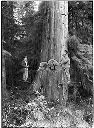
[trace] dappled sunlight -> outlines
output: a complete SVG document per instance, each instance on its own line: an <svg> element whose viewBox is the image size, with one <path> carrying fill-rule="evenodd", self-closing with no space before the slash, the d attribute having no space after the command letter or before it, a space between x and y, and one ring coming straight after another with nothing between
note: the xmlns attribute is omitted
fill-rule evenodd
<svg viewBox="0 0 94 128"><path fill-rule="evenodd" d="M2 17L2 83L1 87L2 115L2 128L40 128L38 127L47 128L92 128L93 122L93 2L89 1L86 2L80 1L19 1L1 1Z"/></svg>
<svg viewBox="0 0 94 128"><path fill-rule="evenodd" d="M13 101L11 105L7 103L4 108L3 113L3 124L4 126L13 127L46 127L44 128L52 127L50 128L59 127L64 127L62 128L70 127L81 128L81 125L84 128L91 128L89 124L84 120L85 116L85 109L81 110L80 107L78 108L73 104L71 104L66 107L58 105L54 107L49 108L46 101L44 96L42 95L38 95L34 100L30 100L29 103L27 103L23 102L20 98L18 101ZM14 106L12 104L15 103L14 104Z"/></svg>
<svg viewBox="0 0 94 128"><path fill-rule="evenodd" d="M34 10L37 12L39 9L39 3L40 5L41 1L34 1L35 3Z"/></svg>
<svg viewBox="0 0 94 128"><path fill-rule="evenodd" d="M14 15L15 23L21 25L23 25L21 18L26 16L26 9L25 11L24 7L26 3L26 1L16 1L18 2L14 3L15 7L14 11ZM35 11L33 12L34 14L38 11L39 7L39 4L42 2L40 1L33 1L33 5L32 5L31 6L31 10ZM29 4L28 6L30 6ZM28 3L28 2L27 1L27 3ZM32 4L32 1L31 3Z"/></svg>

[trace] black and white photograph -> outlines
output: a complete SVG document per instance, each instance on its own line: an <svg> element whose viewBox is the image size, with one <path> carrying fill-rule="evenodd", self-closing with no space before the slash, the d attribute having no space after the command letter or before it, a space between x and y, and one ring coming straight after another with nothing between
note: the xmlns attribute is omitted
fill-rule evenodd
<svg viewBox="0 0 94 128"><path fill-rule="evenodd" d="M93 1L80 1L54 0L46 1L38 0L34 1L24 0L8 0L4 1L1 1L1 128L94 128L93 117L93 54Z"/></svg>

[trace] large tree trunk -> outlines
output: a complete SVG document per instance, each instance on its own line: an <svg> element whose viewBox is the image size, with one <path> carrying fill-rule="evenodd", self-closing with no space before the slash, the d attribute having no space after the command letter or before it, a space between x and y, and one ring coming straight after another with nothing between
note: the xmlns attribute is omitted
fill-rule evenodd
<svg viewBox="0 0 94 128"><path fill-rule="evenodd" d="M61 99L63 98L66 103L68 96L68 90L67 86L69 81L70 81L69 70L69 64L70 66L68 55L66 52L67 50L67 46L68 30L68 2L66 1L48 1L50 2L45 2L45 8L44 12L46 12L46 16L43 18L45 19L43 23L43 30L41 54L41 62L45 62L46 61L48 63L48 68L44 68L46 69L47 71L46 76L44 74L43 80L45 80L44 77L46 77L48 77L45 79L48 79L46 84L46 80L44 83L46 86L47 90L46 92L48 96L49 101L50 100L54 98L54 101L57 101L58 99L63 100ZM63 87L62 92L61 89L58 89L59 84L63 84ZM58 67L53 70L53 66ZM63 96L58 95L61 93L62 95ZM61 78L58 80L59 76ZM49 70L48 70L47 69L49 68ZM51 63L50 61L51 59ZM63 97L61 98L59 97ZM50 68L49 67L50 66Z"/></svg>
<svg viewBox="0 0 94 128"><path fill-rule="evenodd" d="M12 86L13 82L12 76L13 77L11 66L12 64L11 57L12 57L10 53L7 51L3 49L3 44L2 45L2 82L1 89L2 99L9 98L9 93L7 89L7 86ZM5 43L6 43L3 39L2 43ZM8 66L8 70L7 68Z"/></svg>
<svg viewBox="0 0 94 128"><path fill-rule="evenodd" d="M66 102L68 98L68 83L70 80L70 72L69 74L70 61L68 57L68 54L66 53L67 49L67 45L68 33L68 2L66 1L61 1L57 2L52 2L51 7L51 58L52 58L58 61L62 66L62 81L59 81L62 83L63 81L63 94L62 92L64 101L66 104Z"/></svg>
<svg viewBox="0 0 94 128"><path fill-rule="evenodd" d="M61 49L61 54L60 61L62 62L60 62L62 66L63 71L62 74L63 88L63 97L65 102L65 104L68 98L68 84L70 81L70 75L69 71L70 65L70 60L66 51L67 51L67 46L68 32L68 1L59 1L59 5L60 17L61 18L60 21L60 29L61 27L60 31L61 29L60 34L61 32L59 39L60 39Z"/></svg>

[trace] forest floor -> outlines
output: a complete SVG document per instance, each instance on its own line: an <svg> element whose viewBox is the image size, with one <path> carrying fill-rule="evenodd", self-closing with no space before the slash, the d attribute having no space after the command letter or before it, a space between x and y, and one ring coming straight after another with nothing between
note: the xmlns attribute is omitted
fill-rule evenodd
<svg viewBox="0 0 94 128"><path fill-rule="evenodd" d="M78 105L71 102L66 104L68 105L66 107L58 105L49 108L44 96L42 95L38 95L38 96L31 100L27 103L20 98L18 99L11 99L13 100L5 99L2 103L2 128L14 127L15 128L33 128L31 127L38 128L40 127L45 128L92 128L92 117L93 105L90 105L83 102L83 105Z"/></svg>

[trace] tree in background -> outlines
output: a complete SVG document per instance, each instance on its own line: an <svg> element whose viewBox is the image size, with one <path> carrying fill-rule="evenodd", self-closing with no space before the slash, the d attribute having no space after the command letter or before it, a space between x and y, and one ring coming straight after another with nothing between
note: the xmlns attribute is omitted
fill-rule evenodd
<svg viewBox="0 0 94 128"><path fill-rule="evenodd" d="M78 1L72 2L74 1L69 1L69 7L68 7L69 12L68 19L69 17L68 24L69 33L70 37L68 43L68 47L70 62L70 69L71 81L77 84L78 84L79 90L81 97L85 99L87 97L92 95L93 79L93 44L93 1Z"/></svg>
<svg viewBox="0 0 94 128"><path fill-rule="evenodd" d="M88 44L90 45L91 44L92 46L93 42L93 37L92 39L93 33L93 1L71 1L67 2L69 3L68 12L69 10L68 21L69 34L71 35L75 34L78 38L79 37L82 42L82 44Z"/></svg>
<svg viewBox="0 0 94 128"><path fill-rule="evenodd" d="M11 2L5 1L3 2L2 3L2 39L3 39L5 43L3 43L3 48L9 52L10 52L12 56L11 61L12 62L14 63L9 64L11 63L7 63L6 61L7 83L10 86L15 83L14 87L16 87L19 83L18 81L21 77L22 75L22 73L18 73L21 70L21 68L23 68L21 64L26 55L29 63L29 74L30 82L32 82L34 78L36 70L38 69L39 58L40 58L39 53L40 49L39 44L40 42L38 41L39 37L39 34L37 37L37 34L35 34L38 30L35 28L39 25L38 24L37 22L35 26L35 19L36 18L35 14L36 14L34 10L34 3L33 1L29 2L15 2L9 1ZM11 79L12 77L9 77L11 73L10 73L12 70L13 81L15 81L14 83L11 83L12 81ZM11 65L15 68L12 69L13 68L9 65L13 64ZM19 79L18 78L18 74L19 74ZM10 66L11 70L9 69ZM34 19L34 20L30 20L33 19ZM7 61L9 60L4 60ZM36 37L34 36L36 35ZM38 37L38 40L37 38ZM17 79L16 78L17 76Z"/></svg>
<svg viewBox="0 0 94 128"><path fill-rule="evenodd" d="M6 80L7 72L7 68L9 65L5 62L7 61L8 63L11 59L11 54L8 52L11 52L11 45L13 45L13 41L14 35L17 29L16 30L16 25L14 24L13 15L13 2L8 2L4 1L0 3L2 4L1 5L2 9L1 8L2 14L2 25L1 23L2 27L2 94L3 98L8 96L8 93L6 89L7 79ZM5 45L7 45L6 49L5 46ZM12 70L8 71L11 72L11 71ZM8 65L7 67L5 66Z"/></svg>

